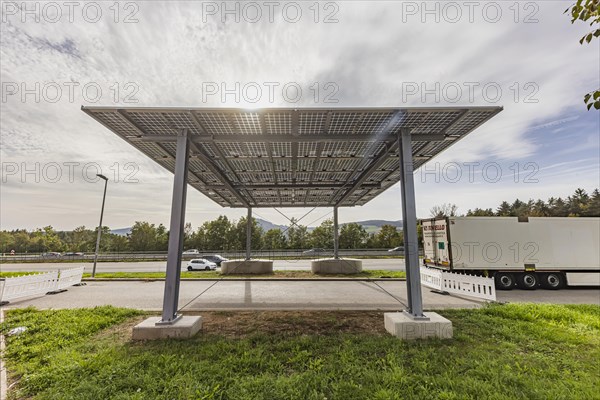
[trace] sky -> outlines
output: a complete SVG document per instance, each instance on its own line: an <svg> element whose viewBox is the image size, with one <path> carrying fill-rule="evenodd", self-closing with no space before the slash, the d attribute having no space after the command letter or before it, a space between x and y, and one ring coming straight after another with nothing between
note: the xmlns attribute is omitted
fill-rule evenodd
<svg viewBox="0 0 600 400"><path fill-rule="evenodd" d="M559 1L525 2L412 2L408 1L258 2L133 1L119 2L1 2L0 75L2 86L0 109L0 160L3 168L0 195L0 229L32 229L49 225L61 230L97 226L104 183L94 178L97 172L109 177L104 224L114 229L132 226L135 221L169 224L173 176L81 111L81 105L215 107L301 107L504 106L503 111L415 173L418 217L428 217L433 205L456 203L459 214L476 207L496 208L502 200L566 197L579 187L591 191L600 186L600 112L586 110L582 95L600 87L600 40L581 46L579 40L589 27L585 24L572 24L564 11L571 3ZM339 209L340 222L380 219L401 220L400 189L397 184L364 206ZM237 220L246 211L223 208L189 187L186 220L195 227L222 214ZM331 209L317 209L300 222L314 226L331 215ZM254 215L284 225L287 220L273 209L256 209ZM310 209L283 209L287 217L302 217Z"/></svg>

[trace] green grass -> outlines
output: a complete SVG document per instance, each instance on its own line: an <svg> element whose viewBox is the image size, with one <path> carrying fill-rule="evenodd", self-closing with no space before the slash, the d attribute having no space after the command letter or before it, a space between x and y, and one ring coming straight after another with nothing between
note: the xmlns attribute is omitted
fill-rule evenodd
<svg viewBox="0 0 600 400"><path fill-rule="evenodd" d="M509 304L490 306L476 310L446 310L439 312L453 321L455 339L403 342L384 332L382 312L291 312L202 313L205 319L202 333L188 341L129 342L130 325L142 319L135 311L107 307L79 310L39 311L32 308L8 311L2 333L16 326L29 326L29 330L19 336L7 338L6 358L11 379L17 382L10 398L72 399L341 399L600 399L600 307L589 305L557 305ZM118 324L128 318L126 324L107 329L112 324Z"/></svg>
<svg viewBox="0 0 600 400"><path fill-rule="evenodd" d="M360 278L406 278L405 271L371 270L365 270L358 274L349 275L337 274L313 274L309 271L296 271L288 270L286 271L276 271L272 274L264 275L223 275L217 271L181 271L181 279L188 279L193 278L197 279L242 278L258 279L281 278ZM95 278L112 279L165 279L165 272L111 272L109 273L97 273ZM35 272L0 272L0 278L5 278L26 275ZM83 278L90 278L92 274L84 273Z"/></svg>

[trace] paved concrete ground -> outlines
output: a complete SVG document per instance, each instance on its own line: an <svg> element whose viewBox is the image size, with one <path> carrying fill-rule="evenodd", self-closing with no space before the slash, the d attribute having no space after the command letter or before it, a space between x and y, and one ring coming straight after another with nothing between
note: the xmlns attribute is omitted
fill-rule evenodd
<svg viewBox="0 0 600 400"><path fill-rule="evenodd" d="M398 310L405 307L406 299L406 284L402 281L380 281L374 282L358 281L220 281L181 281L179 306L188 311L216 310L259 309L281 310L302 309L343 310ZM119 282L95 281L81 287L71 287L67 292L12 302L4 307L11 308L33 306L40 308L72 308L110 305L156 311L161 310L164 285L162 281L145 282L139 281ZM578 289L555 291L538 290L533 292L516 290L505 292L498 292L498 300L512 302L581 303L600 304L600 289ZM424 304L427 309L479 307L482 303L456 297L432 293L428 288L423 288L423 296Z"/></svg>
<svg viewBox="0 0 600 400"><path fill-rule="evenodd" d="M97 272L164 272L166 269L166 261L155 261L153 262L105 262L97 264ZM0 264L0 272L21 271L44 271L60 269L79 266L85 266L85 272L91 272L93 264L84 262L82 263L11 263ZM363 259L363 269L367 269L404 270L404 259ZM274 270L310 270L311 266L311 260L307 259L301 260L274 260ZM187 267L187 260L182 263L182 268Z"/></svg>
<svg viewBox="0 0 600 400"><path fill-rule="evenodd" d="M406 286L404 281L373 282L359 281L224 281L181 281L179 306L187 310L282 309L398 310L406 307L401 303L406 303ZM73 287L63 293L13 302L4 307L11 308L33 306L40 308L71 308L110 305L150 310L161 310L164 282L160 281L148 282L103 282L87 282L87 286ZM480 303L449 296L445 296L424 291L424 305L429 308L462 307L477 307ZM395 295L398 299L392 297L387 291ZM206 290L204 294L197 296Z"/></svg>

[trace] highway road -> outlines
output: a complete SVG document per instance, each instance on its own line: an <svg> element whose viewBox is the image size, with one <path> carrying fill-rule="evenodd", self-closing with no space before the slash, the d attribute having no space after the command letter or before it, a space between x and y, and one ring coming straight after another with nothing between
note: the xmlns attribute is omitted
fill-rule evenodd
<svg viewBox="0 0 600 400"><path fill-rule="evenodd" d="M97 264L96 272L164 272L166 267L166 261L152 261L150 262L103 262ZM23 271L40 271L40 272L79 266L85 266L85 271L91 273L93 264L88 262L80 263L12 263L0 264L0 272ZM379 269L404 271L404 259L363 259L363 269L368 270L375 270ZM274 270L310 270L310 260L304 259L300 260L274 260ZM187 267L187 260L182 263L182 268Z"/></svg>

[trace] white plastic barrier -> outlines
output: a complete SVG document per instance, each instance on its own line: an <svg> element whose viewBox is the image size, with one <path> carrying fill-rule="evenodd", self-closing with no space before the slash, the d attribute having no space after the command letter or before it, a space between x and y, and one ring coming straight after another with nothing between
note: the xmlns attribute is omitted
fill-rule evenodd
<svg viewBox="0 0 600 400"><path fill-rule="evenodd" d="M29 275L11 278L6 278L4 282L4 286L0 300L2 302L8 301L24 297L39 295L43 295L50 291L56 290L59 275L59 271L52 271L52 272Z"/></svg>
<svg viewBox="0 0 600 400"><path fill-rule="evenodd" d="M456 294L491 301L496 301L496 292L493 278L462 274L433 269L434 268L421 267L421 282L424 286L452 294Z"/></svg>
<svg viewBox="0 0 600 400"><path fill-rule="evenodd" d="M441 291L442 289L442 273L443 271L436 269L425 267L421 267L420 271L421 281L422 285L433 289Z"/></svg>
<svg viewBox="0 0 600 400"><path fill-rule="evenodd" d="M81 283L84 270L84 266L64 270L60 270L59 278L57 283L56 290L62 290L74 285Z"/></svg>

